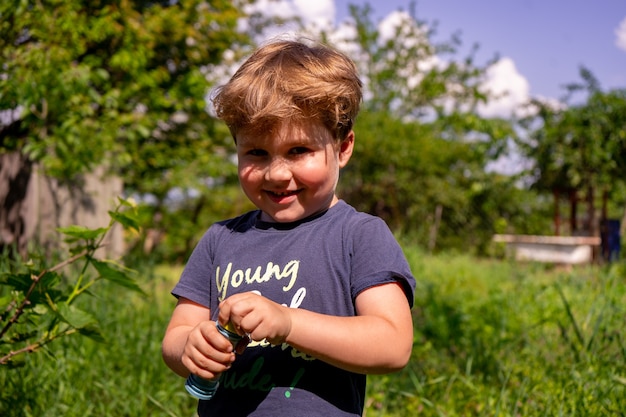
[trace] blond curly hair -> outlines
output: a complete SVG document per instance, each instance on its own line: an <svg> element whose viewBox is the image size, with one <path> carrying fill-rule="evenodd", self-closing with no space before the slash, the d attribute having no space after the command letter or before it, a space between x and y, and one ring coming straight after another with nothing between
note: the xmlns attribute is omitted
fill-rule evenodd
<svg viewBox="0 0 626 417"><path fill-rule="evenodd" d="M344 54L326 45L317 43L310 46L301 41L281 40L266 44L253 53L225 85L218 87L212 100L218 117L226 122L236 142L238 133L244 131L249 135L267 134L285 123L301 123L318 122L323 124L336 140L343 140L351 130L359 110L362 97L362 86L355 64Z"/></svg>

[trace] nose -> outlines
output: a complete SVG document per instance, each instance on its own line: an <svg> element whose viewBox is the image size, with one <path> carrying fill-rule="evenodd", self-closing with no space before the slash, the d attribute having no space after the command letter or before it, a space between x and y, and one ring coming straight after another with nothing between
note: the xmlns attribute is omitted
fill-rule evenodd
<svg viewBox="0 0 626 417"><path fill-rule="evenodd" d="M265 180L273 182L282 182L291 180L292 176L291 168L289 162L284 160L284 158L278 158L273 158L269 163L266 169L265 176Z"/></svg>

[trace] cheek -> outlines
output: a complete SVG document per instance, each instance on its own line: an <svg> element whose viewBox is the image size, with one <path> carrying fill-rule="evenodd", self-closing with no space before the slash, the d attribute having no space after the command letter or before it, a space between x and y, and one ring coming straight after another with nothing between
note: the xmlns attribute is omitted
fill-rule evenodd
<svg viewBox="0 0 626 417"><path fill-rule="evenodd" d="M252 183L258 181L259 175L259 170L253 166L246 164L240 164L238 167L238 174L240 182L244 185Z"/></svg>
<svg viewBox="0 0 626 417"><path fill-rule="evenodd" d="M300 181L301 180L310 184L317 184L321 185L334 180L338 172L335 165L324 159L312 161L301 171Z"/></svg>

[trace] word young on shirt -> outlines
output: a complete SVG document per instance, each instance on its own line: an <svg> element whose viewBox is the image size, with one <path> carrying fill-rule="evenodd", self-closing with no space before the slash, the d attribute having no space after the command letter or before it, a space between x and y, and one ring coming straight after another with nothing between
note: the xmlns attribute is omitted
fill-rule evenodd
<svg viewBox="0 0 626 417"><path fill-rule="evenodd" d="M255 268L237 269L233 270L232 262L228 263L223 273L219 265L216 269L216 283L219 295L218 300L222 301L226 298L229 287L233 288L238 288L242 285L248 285L256 283L265 283L273 279L280 281L285 278L289 280L283 287L284 292L291 290L297 279L299 267L299 261L293 260L283 266L268 262L264 271L262 265Z"/></svg>
<svg viewBox="0 0 626 417"><path fill-rule="evenodd" d="M284 292L292 290L297 279L299 267L299 261L291 260L283 267L272 262L268 262L264 272L262 274L262 267L242 269L232 270L232 262L227 265L223 275L220 274L221 270L219 266L216 269L216 281L220 302L226 298L228 291L228 287L237 288L243 285L247 285L255 283L264 283L269 281L273 278L279 281L285 278L289 278L289 282L282 288ZM304 287L298 289L294 294L289 305L290 308L299 308L306 296L306 290ZM285 343L279 346L283 350L290 349L292 358L300 358L306 361L316 360L313 357L303 353ZM269 347L277 347L264 340L258 341L251 341L247 348L258 347L266 348ZM262 295L260 291L254 290L255 293Z"/></svg>

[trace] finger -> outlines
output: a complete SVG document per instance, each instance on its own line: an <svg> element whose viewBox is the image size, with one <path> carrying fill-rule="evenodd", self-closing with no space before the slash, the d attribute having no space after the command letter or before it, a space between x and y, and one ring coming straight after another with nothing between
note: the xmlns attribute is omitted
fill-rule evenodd
<svg viewBox="0 0 626 417"><path fill-rule="evenodd" d="M248 292L244 293L236 294L226 299L220 304L219 315L219 321L222 326L226 326L230 322L233 326L239 335L243 335L249 331L250 329L242 327L242 320L257 308L258 308L260 298L255 292Z"/></svg>
<svg viewBox="0 0 626 417"><path fill-rule="evenodd" d="M218 351L206 352L191 347L187 353L182 358L183 365L191 372L204 378L209 379L229 369L236 357L233 352L226 354Z"/></svg>
<svg viewBox="0 0 626 417"><path fill-rule="evenodd" d="M208 322L199 329L200 332L203 339L202 343L203 342L211 346L217 350L221 352L228 353L232 352L233 348L232 345L227 338L225 338L223 334L219 332L216 326L216 322Z"/></svg>

